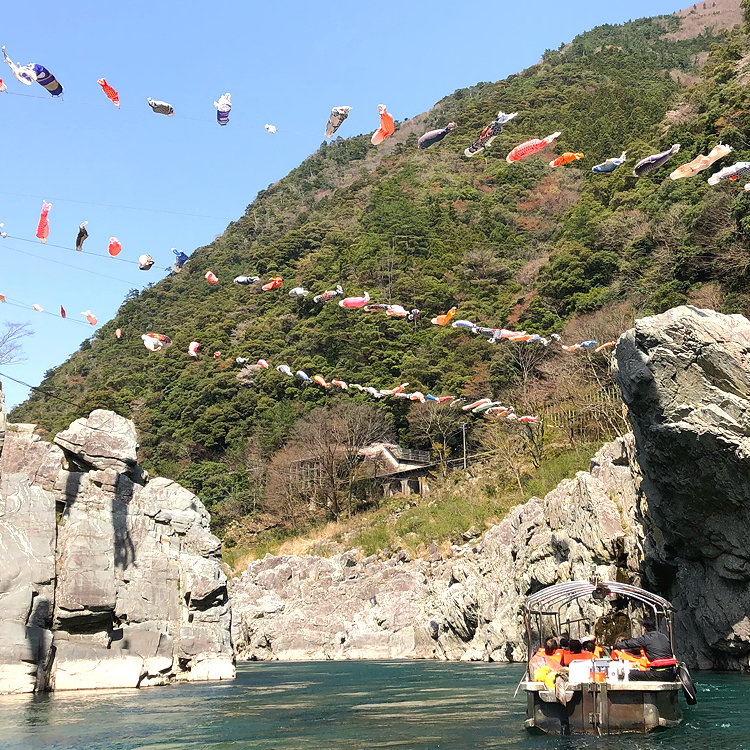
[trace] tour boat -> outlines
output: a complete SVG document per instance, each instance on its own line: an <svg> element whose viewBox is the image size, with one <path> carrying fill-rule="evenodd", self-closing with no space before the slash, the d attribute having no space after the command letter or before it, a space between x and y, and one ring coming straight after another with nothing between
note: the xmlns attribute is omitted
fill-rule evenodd
<svg viewBox="0 0 750 750"><path fill-rule="evenodd" d="M652 616L657 628L668 635L673 652L674 613L671 604L666 599L633 585L594 579L590 581L572 581L545 588L526 598L523 607L528 647L527 669L521 684L527 695L526 729L547 734L599 734L644 733L678 726L682 717L677 694L682 690L689 705L696 703L695 689L686 666L678 662L675 681L632 681L628 678L630 663L624 660L597 658L574 661L570 664L566 682L553 682L555 689L551 689L548 682L535 681L532 664L547 637L567 633L572 638L581 638L586 634L595 634L598 645L611 647L616 641L640 634L631 631L631 620Z"/></svg>

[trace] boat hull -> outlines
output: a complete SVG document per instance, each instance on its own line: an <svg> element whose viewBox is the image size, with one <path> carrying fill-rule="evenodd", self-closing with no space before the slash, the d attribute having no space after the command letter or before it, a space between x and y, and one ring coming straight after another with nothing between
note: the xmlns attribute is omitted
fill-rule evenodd
<svg viewBox="0 0 750 750"><path fill-rule="evenodd" d="M674 727L680 723L682 716L678 703L679 682L658 682L606 683L592 682L569 686L566 694L567 702L566 707L557 701L554 693L538 682L525 682L524 686L527 694L527 718L525 725L528 730L549 734L598 734L647 733L656 730Z"/></svg>

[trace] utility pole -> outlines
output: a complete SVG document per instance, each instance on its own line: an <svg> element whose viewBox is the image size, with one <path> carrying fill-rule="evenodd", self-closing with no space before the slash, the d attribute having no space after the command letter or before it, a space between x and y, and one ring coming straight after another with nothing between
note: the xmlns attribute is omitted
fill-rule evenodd
<svg viewBox="0 0 750 750"><path fill-rule="evenodd" d="M462 433L463 453L463 467L465 471L467 468L467 464L466 441L466 432L465 427L466 429L467 422L461 422Z"/></svg>

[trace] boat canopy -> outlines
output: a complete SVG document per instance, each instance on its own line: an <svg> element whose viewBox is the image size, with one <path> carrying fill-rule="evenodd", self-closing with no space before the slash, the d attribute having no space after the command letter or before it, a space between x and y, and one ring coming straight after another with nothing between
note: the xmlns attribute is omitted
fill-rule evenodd
<svg viewBox="0 0 750 750"><path fill-rule="evenodd" d="M528 614L536 615L551 614L557 614L561 608L573 601L590 596L599 601L604 601L607 597L620 595L625 596L638 600L651 607L654 611L666 616L672 614L672 607L669 601L662 597L630 584L611 581L595 581L572 581L547 587L527 597L524 603L524 608Z"/></svg>

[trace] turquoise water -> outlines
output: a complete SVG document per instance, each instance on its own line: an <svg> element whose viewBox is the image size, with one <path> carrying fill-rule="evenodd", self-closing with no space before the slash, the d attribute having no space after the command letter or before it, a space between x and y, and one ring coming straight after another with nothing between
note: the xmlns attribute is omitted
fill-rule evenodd
<svg viewBox="0 0 750 750"><path fill-rule="evenodd" d="M698 674L699 705L685 708L682 727L654 736L613 738L532 737L523 730L525 699L521 692L514 700L513 693L523 668L516 665L421 662L315 662L311 663L256 663L240 665L236 682L187 684L140 690L0 697L0 748L54 750L240 750L261 748L315 750L398 748L465 750L469 748L539 748L543 750L609 749L750 750L750 678L732 674Z"/></svg>

